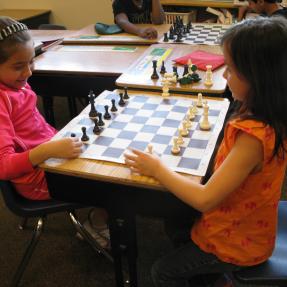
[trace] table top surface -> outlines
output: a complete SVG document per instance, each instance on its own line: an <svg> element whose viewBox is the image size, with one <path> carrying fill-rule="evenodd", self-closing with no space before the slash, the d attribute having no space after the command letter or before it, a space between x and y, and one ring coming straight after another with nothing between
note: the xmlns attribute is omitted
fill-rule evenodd
<svg viewBox="0 0 287 287"><path fill-rule="evenodd" d="M160 69L159 65L162 60L164 60L166 69L168 73L172 73L172 67L174 64L173 60L179 57L181 57L197 50L202 50L218 54L222 54L221 48L218 46L196 45L170 44L157 44L151 46L143 53L139 59L130 66L128 70L117 79L116 84L122 87L126 86L133 88L148 89L155 90L162 90L161 75L157 81L150 78L153 71L152 64L152 59L153 55L156 55L158 62L158 70ZM226 87L226 81L223 77L225 67L223 66L213 71L213 84L210 88L204 85L205 71L197 71L202 80L199 82L185 85L181 85L178 83L170 85L169 90L183 92L192 92L196 93L199 92L213 94L222 94ZM158 54L158 49L163 49L163 54L160 58ZM178 70L179 75L181 75L184 67L179 67Z"/></svg>
<svg viewBox="0 0 287 287"><path fill-rule="evenodd" d="M0 9L0 15L7 16L12 18L18 21L25 20L42 15L48 13L52 12L51 11L47 9Z"/></svg>
<svg viewBox="0 0 287 287"><path fill-rule="evenodd" d="M161 0L161 4L163 5L172 6L185 6L204 7L210 7L227 8L231 8L235 7L235 6L232 0L213 1L203 0Z"/></svg>
<svg viewBox="0 0 287 287"><path fill-rule="evenodd" d="M95 180L104 181L125 185L154 189L161 190L165 190L165 188L157 181L152 178L129 172L131 171L123 164L110 162L98 160L77 158L72 160L49 159L44 163L39 166L43 169L48 172L56 173L66 175L73 176ZM202 180L201 176L185 175L198 182ZM159 93L149 92L143 92L147 95L154 95ZM140 93L130 90L128 94ZM170 94L173 96L177 96L176 94Z"/></svg>
<svg viewBox="0 0 287 287"><path fill-rule="evenodd" d="M94 27L96 25L92 24L78 31L78 35L70 37L66 37L63 42L65 44L119 44L148 45L156 43L162 37L164 33L168 31L170 27L170 24L155 25L149 24L136 24L137 26L142 27L148 27L153 26L158 32L158 38L149 40L150 39L144 39L135 35L124 33L117 34L111 35L101 35L97 34Z"/></svg>

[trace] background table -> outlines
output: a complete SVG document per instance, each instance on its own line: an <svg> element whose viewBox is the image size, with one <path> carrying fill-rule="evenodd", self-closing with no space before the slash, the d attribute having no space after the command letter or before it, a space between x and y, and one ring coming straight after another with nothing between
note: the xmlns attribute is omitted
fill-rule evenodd
<svg viewBox="0 0 287 287"><path fill-rule="evenodd" d="M134 64L131 65L128 70L117 79L116 84L121 87L125 86L135 88L154 90L162 90L161 75L159 74L160 68L160 64L158 64L158 69L159 79L156 80L150 79L153 72L152 63L151 61L154 55L158 57L160 61L164 60L166 69L168 73L172 73L172 67L174 64L173 59L183 56L197 50L202 50L219 54L222 54L220 46L193 45L175 44L157 44L149 47ZM205 71L197 71L202 79L200 82L186 85L181 85L178 83L170 85L170 90L172 91L188 93L196 93L200 92L204 93L220 95L226 90L226 81L223 77L224 70L224 66L213 71L213 85L210 87L205 86L204 83ZM181 67L178 72L181 77L183 68Z"/></svg>

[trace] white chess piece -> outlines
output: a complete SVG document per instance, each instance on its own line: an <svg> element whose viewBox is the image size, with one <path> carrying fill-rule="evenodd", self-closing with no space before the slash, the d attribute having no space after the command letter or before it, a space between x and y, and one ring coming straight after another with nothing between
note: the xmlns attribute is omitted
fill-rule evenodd
<svg viewBox="0 0 287 287"><path fill-rule="evenodd" d="M179 128L178 131L178 138L177 143L178 145L182 145L184 142L182 135L182 128Z"/></svg>
<svg viewBox="0 0 287 287"><path fill-rule="evenodd" d="M187 126L186 120L183 120L182 123L182 131L181 135L184 137L186 137L188 134L188 130L186 124Z"/></svg>
<svg viewBox="0 0 287 287"><path fill-rule="evenodd" d="M213 78L212 69L212 65L206 65L206 68L207 70L205 74L205 79L204 84L207 86L212 86L213 84Z"/></svg>
<svg viewBox="0 0 287 287"><path fill-rule="evenodd" d="M192 75L191 74L193 73L191 67L192 69L192 63L191 59L188 59L187 66L188 64L188 74Z"/></svg>
<svg viewBox="0 0 287 287"><path fill-rule="evenodd" d="M186 115L185 117L186 127L189 131L190 130L192 125L189 119L189 115Z"/></svg>
<svg viewBox="0 0 287 287"><path fill-rule="evenodd" d="M147 148L147 152L151 154L153 153L153 145L152 144L148 144Z"/></svg>
<svg viewBox="0 0 287 287"><path fill-rule="evenodd" d="M188 112L188 118L189 120L193 120L195 117L194 111L193 110L193 106L190 106Z"/></svg>
<svg viewBox="0 0 287 287"><path fill-rule="evenodd" d="M200 123L200 128L203 130L210 130L211 126L211 125L208 118L209 109L209 105L208 107L207 101L206 101L203 107L203 114L202 121Z"/></svg>
<svg viewBox="0 0 287 287"><path fill-rule="evenodd" d="M192 109L195 116L198 112L197 105L196 107L196 102L194 101L191 103L193 104L193 108Z"/></svg>
<svg viewBox="0 0 287 287"><path fill-rule="evenodd" d="M202 107L203 105L203 104L202 100L203 102L202 93L198 93L198 97L196 105L198 107Z"/></svg>
<svg viewBox="0 0 287 287"><path fill-rule="evenodd" d="M180 153L180 148L178 144L178 137L174 137L173 140L173 145L171 149L172 154L173 154L175 155Z"/></svg>
<svg viewBox="0 0 287 287"><path fill-rule="evenodd" d="M165 77L162 80L162 97L168 97L170 95L169 92L169 85L170 83L169 78Z"/></svg>

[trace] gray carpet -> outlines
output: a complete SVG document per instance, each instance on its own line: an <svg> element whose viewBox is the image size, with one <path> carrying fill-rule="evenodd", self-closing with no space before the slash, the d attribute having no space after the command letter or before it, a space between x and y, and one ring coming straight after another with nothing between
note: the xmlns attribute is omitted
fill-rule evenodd
<svg viewBox="0 0 287 287"><path fill-rule="evenodd" d="M93 287L110 287L115 286L112 264L100 254L93 251L85 242L80 240L75 237L75 231L66 214L53 215L48 218L45 230L39 244L36 248L31 261L24 275L21 286L26 287ZM15 217L5 206L0 196L0 216L1 220L0 229L0 236L1 240L0 251L0 287L4 287L9 286L9 283L31 236L31 228L23 231L16 228L20 218ZM161 220L137 217L138 231L138 240L139 253L138 257L139 283L139 287L152 287L150 276L150 268L155 259L161 256L171 248L170 244L164 233ZM56 120L59 128L63 126L69 119L65 100L60 98L55 100L56 112ZM80 219L83 221L87 215L88 209L79 210ZM31 220L29 226L31 227L35 221ZM287 189L285 181L285 195Z"/></svg>

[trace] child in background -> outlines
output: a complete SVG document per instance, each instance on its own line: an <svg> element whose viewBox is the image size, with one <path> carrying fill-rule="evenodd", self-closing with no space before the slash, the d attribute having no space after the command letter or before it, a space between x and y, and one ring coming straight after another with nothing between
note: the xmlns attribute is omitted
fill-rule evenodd
<svg viewBox="0 0 287 287"><path fill-rule="evenodd" d="M126 164L135 172L154 177L171 192L190 206L202 212L202 216L193 225L190 234L191 240L156 262L152 269L152 275L155 286L174 287L197 286L190 284L196 275L234 271L246 266L256 265L265 261L271 256L275 244L277 220L277 209L287 162L287 116L286 112L287 102L287 83L286 79L287 69L287 22L283 17L259 18L252 20L246 20L230 28L222 38L222 43L226 66L224 76L235 100L242 102L240 107L225 126L224 137L215 158L213 174L205 184L199 184L186 177L174 172L164 165L156 155L134 150L126 155Z"/></svg>
<svg viewBox="0 0 287 287"><path fill-rule="evenodd" d="M11 181L19 193L24 197L33 200L46 200L50 198L44 172L38 168L39 164L50 158L75 158L79 156L82 151L82 143L76 138L66 138L53 141L48 141L54 136L57 131L46 122L36 107L37 97L27 82L32 73L35 54L34 49L34 44L26 25L18 22L8 17L0 17L0 140L0 179ZM105 216L105 212L93 212L98 215ZM100 223L101 231L103 228L103 219Z"/></svg>
<svg viewBox="0 0 287 287"><path fill-rule="evenodd" d="M160 0L113 0L113 10L115 21L125 32L137 35L143 38L150 39L157 38L157 30L152 27L145 28L139 27L133 24L145 24L149 23L158 24L163 24L165 16L163 9L161 5Z"/></svg>

